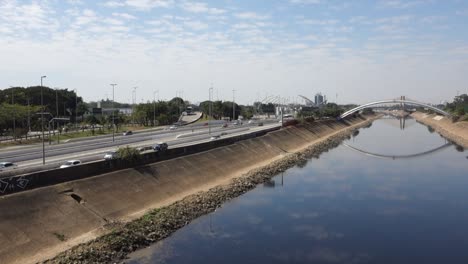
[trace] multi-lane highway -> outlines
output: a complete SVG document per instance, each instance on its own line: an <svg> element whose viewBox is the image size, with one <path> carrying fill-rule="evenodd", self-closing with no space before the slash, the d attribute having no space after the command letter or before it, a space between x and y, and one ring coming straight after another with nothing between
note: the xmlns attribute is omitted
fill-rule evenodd
<svg viewBox="0 0 468 264"><path fill-rule="evenodd" d="M168 128L160 130L150 130L135 132L131 135L125 136L120 133L115 136L115 142L112 141L112 135L78 139L65 143L49 145L45 145L46 166L42 166L42 144L37 144L16 148L9 148L0 150L0 162L4 161L15 162L18 166L18 172L28 167L28 172L38 170L47 169L58 166L67 160L76 159L86 162L101 160L106 152L116 149L121 146L131 146L136 147L153 145L158 142L166 142L170 148L186 145L194 144L210 140L211 136L220 134L222 138L270 128L280 126L277 120L263 120L263 126L260 126L256 123L240 125L232 125L230 124L226 127L222 127L223 122L215 121L208 128L207 124L199 123L192 125L185 126L172 130Z"/></svg>

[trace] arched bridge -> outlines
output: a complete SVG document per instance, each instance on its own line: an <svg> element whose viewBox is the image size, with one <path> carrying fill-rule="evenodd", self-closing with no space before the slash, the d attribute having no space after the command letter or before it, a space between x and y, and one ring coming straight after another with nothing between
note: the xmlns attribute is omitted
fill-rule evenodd
<svg viewBox="0 0 468 264"><path fill-rule="evenodd" d="M385 100L373 102L368 103L357 107L347 111L340 116L340 118L344 118L354 113L364 109L367 108L378 105L391 104L397 104L412 105L424 107L428 108L436 112L446 116L452 116L447 112L442 110L436 107L423 103L412 100L402 99L393 99L391 100Z"/></svg>

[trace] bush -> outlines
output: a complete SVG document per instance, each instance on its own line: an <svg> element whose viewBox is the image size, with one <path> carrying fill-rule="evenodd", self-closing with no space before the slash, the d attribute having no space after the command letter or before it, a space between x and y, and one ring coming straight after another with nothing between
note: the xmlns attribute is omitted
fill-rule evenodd
<svg viewBox="0 0 468 264"><path fill-rule="evenodd" d="M135 148L128 146L124 146L126 147L120 147L117 151L118 157L122 160L130 162L133 162L141 159L141 155L139 151Z"/></svg>

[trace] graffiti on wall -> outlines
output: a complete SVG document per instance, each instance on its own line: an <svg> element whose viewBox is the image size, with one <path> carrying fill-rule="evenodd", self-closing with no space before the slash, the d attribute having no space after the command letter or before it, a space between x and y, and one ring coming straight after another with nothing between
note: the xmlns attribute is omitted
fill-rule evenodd
<svg viewBox="0 0 468 264"><path fill-rule="evenodd" d="M4 178L0 179L0 194L8 193L17 191L17 190L21 189L21 190L26 188L30 180L29 180L23 176L19 176L21 177L16 177Z"/></svg>

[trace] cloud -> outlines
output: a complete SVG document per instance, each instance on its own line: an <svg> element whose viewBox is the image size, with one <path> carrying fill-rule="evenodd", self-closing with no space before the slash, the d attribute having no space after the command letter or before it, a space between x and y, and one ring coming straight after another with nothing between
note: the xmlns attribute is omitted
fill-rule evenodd
<svg viewBox="0 0 468 264"><path fill-rule="evenodd" d="M321 0L290 0L288 1L292 4L300 4L304 5L311 4L317 4L321 3Z"/></svg>
<svg viewBox="0 0 468 264"><path fill-rule="evenodd" d="M206 3L196 2L186 2L181 5L182 9L188 12L195 13L206 13L212 15L217 15L224 14L226 11L222 9L214 8L210 8Z"/></svg>
<svg viewBox="0 0 468 264"><path fill-rule="evenodd" d="M123 18L127 20L135 20L136 18L136 17L127 13L112 13L113 16L119 17Z"/></svg>
<svg viewBox="0 0 468 264"><path fill-rule="evenodd" d="M208 25L205 23L198 21L186 21L185 20L184 25L194 30L202 30L208 28Z"/></svg>
<svg viewBox="0 0 468 264"><path fill-rule="evenodd" d="M261 15L257 13L253 12L243 12L241 13L234 14L236 15L234 16L240 19L251 20L265 20L270 18L270 16L268 15Z"/></svg>
<svg viewBox="0 0 468 264"><path fill-rule="evenodd" d="M379 2L379 6L381 7L388 8L405 9L413 7L419 5L429 3L434 1L428 0L416 0L412 1L408 0L384 0Z"/></svg>
<svg viewBox="0 0 468 264"><path fill-rule="evenodd" d="M105 6L113 8L120 7L125 7L125 6L137 9L137 10L148 11L154 8L158 8L159 7L163 8L167 8L171 7L174 3L174 1L172 0L128 0L124 1L108 1L103 4Z"/></svg>

